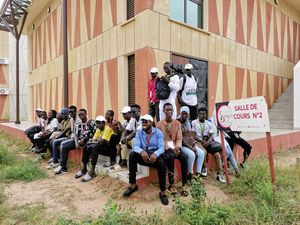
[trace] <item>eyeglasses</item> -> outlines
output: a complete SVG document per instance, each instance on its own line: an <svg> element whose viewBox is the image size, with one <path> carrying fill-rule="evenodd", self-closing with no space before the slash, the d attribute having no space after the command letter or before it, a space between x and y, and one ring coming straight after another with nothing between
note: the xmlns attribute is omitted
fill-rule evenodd
<svg viewBox="0 0 300 225"><path fill-rule="evenodd" d="M71 110L67 111L70 113L75 113L75 111Z"/></svg>
<svg viewBox="0 0 300 225"><path fill-rule="evenodd" d="M135 114L137 112L135 111L131 111L130 114Z"/></svg>
<svg viewBox="0 0 300 225"><path fill-rule="evenodd" d="M83 113L79 113L78 116L82 116L86 114Z"/></svg>

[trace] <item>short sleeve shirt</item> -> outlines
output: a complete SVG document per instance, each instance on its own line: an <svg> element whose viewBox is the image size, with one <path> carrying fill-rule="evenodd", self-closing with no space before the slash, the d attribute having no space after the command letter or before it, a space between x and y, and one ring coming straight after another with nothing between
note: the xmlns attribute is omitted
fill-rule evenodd
<svg viewBox="0 0 300 225"><path fill-rule="evenodd" d="M138 121L137 122L135 118L131 118L127 126L126 125L126 130L127 130L131 131L136 132L136 130L138 130L142 128L141 125L141 119Z"/></svg>
<svg viewBox="0 0 300 225"><path fill-rule="evenodd" d="M209 136L214 134L214 130L213 126L210 122L206 120L202 123L198 120L200 119L195 119L197 120L192 121L192 131L194 131L198 137L199 136L202 140L204 136Z"/></svg>
<svg viewBox="0 0 300 225"><path fill-rule="evenodd" d="M99 139L101 138L109 142L111 137L114 133L114 132L109 126L105 125L104 130L102 131L99 129L97 129L94 135L93 139Z"/></svg>

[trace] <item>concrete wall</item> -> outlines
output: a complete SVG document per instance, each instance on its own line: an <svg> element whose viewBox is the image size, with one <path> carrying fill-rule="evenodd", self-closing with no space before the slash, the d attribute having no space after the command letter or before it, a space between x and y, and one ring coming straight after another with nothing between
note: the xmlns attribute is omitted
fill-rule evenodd
<svg viewBox="0 0 300 225"><path fill-rule="evenodd" d="M88 109L90 118L102 113L107 109L111 108L117 112L127 103L127 56L134 53L136 57L136 84L137 102L144 107L143 112L147 112L146 87L150 67L157 66L161 75L163 62L168 61L172 52L206 60L209 62L209 108L211 112L215 102L225 100L264 95L270 107L292 79L292 70L300 55L300 14L282 0L277 7L272 0L204 0L204 29L195 28L173 20L169 16L170 0L136 0L136 16L126 22L126 1L116 0L71 0L68 4L69 63L70 103ZM51 12L47 13L47 8L41 10L33 23L27 26L29 37L31 72L29 76L29 84L32 89L32 109L37 107L61 109L63 103L62 76L63 72L62 59L62 41L61 4L59 0L55 0L50 3Z"/></svg>

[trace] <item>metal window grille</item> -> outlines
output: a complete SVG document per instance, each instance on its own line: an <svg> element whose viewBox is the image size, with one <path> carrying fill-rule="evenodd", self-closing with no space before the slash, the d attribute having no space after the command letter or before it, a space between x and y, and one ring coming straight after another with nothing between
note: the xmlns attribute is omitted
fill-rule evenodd
<svg viewBox="0 0 300 225"><path fill-rule="evenodd" d="M134 17L135 13L135 7L134 0L127 0L127 20Z"/></svg>
<svg viewBox="0 0 300 225"><path fill-rule="evenodd" d="M135 104L135 55L132 55L128 56L128 101L129 105Z"/></svg>

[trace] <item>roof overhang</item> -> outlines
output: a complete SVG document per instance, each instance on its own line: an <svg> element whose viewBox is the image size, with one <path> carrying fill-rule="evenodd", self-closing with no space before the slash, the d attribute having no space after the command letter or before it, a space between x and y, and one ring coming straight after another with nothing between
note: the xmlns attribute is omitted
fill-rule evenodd
<svg viewBox="0 0 300 225"><path fill-rule="evenodd" d="M288 2L288 4L294 8L300 13L300 1L298 0L286 0L284 1Z"/></svg>
<svg viewBox="0 0 300 225"><path fill-rule="evenodd" d="M20 36L21 35L28 12L28 9L32 2L32 0L4 0L4 1L0 10L0 30L7 31L11 32L18 40Z"/></svg>

